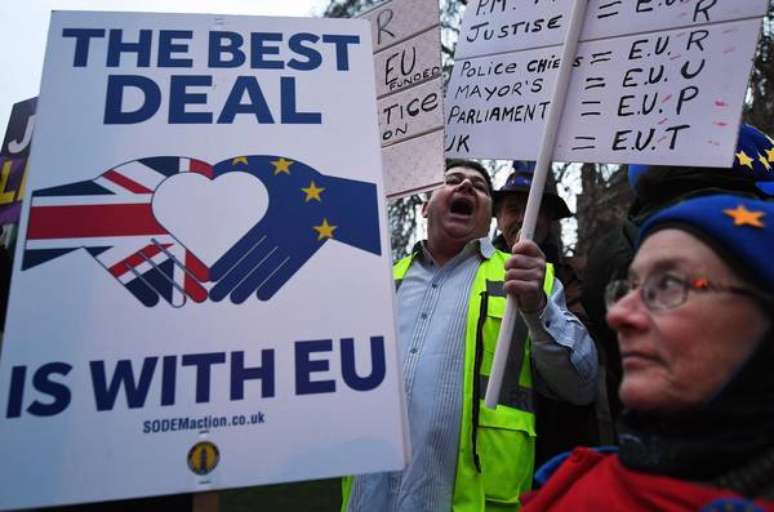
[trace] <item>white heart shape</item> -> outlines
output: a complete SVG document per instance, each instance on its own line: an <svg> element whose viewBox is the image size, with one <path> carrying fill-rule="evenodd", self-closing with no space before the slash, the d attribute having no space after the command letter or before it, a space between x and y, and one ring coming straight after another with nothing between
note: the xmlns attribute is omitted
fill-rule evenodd
<svg viewBox="0 0 774 512"><path fill-rule="evenodd" d="M262 182L256 177L248 173L238 172L227 173L213 180L197 173L188 172L175 175L162 182L154 193L152 200L152 210L158 222L187 249L192 252L209 268L245 234L262 219L269 207L269 194Z"/></svg>

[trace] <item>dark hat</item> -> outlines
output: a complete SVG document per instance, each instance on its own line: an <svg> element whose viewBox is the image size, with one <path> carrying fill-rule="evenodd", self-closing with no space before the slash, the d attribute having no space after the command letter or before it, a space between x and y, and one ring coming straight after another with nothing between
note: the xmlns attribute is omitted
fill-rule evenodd
<svg viewBox="0 0 774 512"><path fill-rule="evenodd" d="M755 283L767 293L774 294L774 267L771 263L771 258L774 253L774 203L745 197L730 195L709 195L685 201L656 213L645 222L641 229L640 242L662 228L686 226L690 232L698 235L720 250L719 256L732 258L731 266L736 266L742 275L750 276L755 279Z"/></svg>
<svg viewBox="0 0 774 512"><path fill-rule="evenodd" d="M514 171L508 177L505 183L500 189L493 192L494 208L494 212L497 212L500 201L508 195L515 193L524 194L528 194L534 177L535 162L513 161L513 167ZM546 208L550 213L552 220L556 220L572 216L572 213L565 202L556 192L544 188L541 208Z"/></svg>
<svg viewBox="0 0 774 512"><path fill-rule="evenodd" d="M774 196L774 141L760 130L746 123L742 123L739 132L734 162L732 168L705 168L720 178L724 177L745 180L752 184L765 196ZM628 167L628 177L631 188L637 192L639 179L652 169L660 166L643 165L633 164ZM697 182L697 186L701 184Z"/></svg>

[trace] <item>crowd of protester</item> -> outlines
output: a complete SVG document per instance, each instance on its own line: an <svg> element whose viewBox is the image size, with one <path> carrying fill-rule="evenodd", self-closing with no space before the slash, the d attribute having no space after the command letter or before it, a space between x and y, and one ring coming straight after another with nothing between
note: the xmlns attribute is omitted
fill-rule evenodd
<svg viewBox="0 0 774 512"><path fill-rule="evenodd" d="M544 193L533 240L519 239L534 166L518 161L502 187L494 191L489 173L477 161L447 161L444 184L429 195L422 211L427 220L427 237L394 266L398 309L398 338L413 454L404 471L346 477L342 510L361 511L650 510L774 510L774 332L774 266L769 262L774 246L774 141L754 127L742 124L732 168L708 168L629 165L628 176L635 198L622 225L597 241L585 259L588 263L581 275L564 260L552 235L552 223L572 215L564 201L550 189ZM520 306L497 407L490 410L483 401L507 294ZM490 218L497 219L497 236L489 239Z"/></svg>

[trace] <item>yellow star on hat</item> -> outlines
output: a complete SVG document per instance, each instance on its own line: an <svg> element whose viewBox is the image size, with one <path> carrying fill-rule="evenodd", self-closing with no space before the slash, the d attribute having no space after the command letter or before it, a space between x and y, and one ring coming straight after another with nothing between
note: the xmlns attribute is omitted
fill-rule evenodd
<svg viewBox="0 0 774 512"><path fill-rule="evenodd" d="M748 166L752 171L753 167L753 159L746 154L744 150L743 150L735 154L739 162L740 166Z"/></svg>
<svg viewBox="0 0 774 512"><path fill-rule="evenodd" d="M328 224L327 218L324 218L322 224L318 226L314 226L313 229L319 233L318 241L322 240L326 238L333 238L333 232L338 226Z"/></svg>
<svg viewBox="0 0 774 512"><path fill-rule="evenodd" d="M242 163L246 165L248 165L248 161L246 157L244 156L240 156L235 158L232 160L232 165L236 166L237 164Z"/></svg>
<svg viewBox="0 0 774 512"><path fill-rule="evenodd" d="M757 228L764 228L765 226L762 220L766 213L762 211L748 211L744 205L740 204L736 209L725 209L724 213L730 217L733 218L735 226L749 226Z"/></svg>
<svg viewBox="0 0 774 512"><path fill-rule="evenodd" d="M769 161L765 155L760 155L758 160L764 167L767 171L771 169L771 165Z"/></svg>

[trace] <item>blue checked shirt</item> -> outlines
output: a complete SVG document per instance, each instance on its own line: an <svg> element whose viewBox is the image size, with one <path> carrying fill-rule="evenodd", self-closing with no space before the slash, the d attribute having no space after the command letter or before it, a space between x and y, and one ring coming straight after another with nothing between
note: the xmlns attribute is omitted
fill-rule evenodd
<svg viewBox="0 0 774 512"><path fill-rule="evenodd" d="M458 255L439 268L423 245L398 289L398 339L408 411L412 456L408 466L401 472L368 474L356 477L348 509L352 512L421 512L451 511L461 417L466 318L470 288L481 261L490 258L496 250L487 237L469 242ZM533 340L533 357L536 370L543 379L536 379L535 388L540 392L576 403L588 403L593 400L597 366L596 350L584 327L566 308L562 287L558 279L543 314L525 318Z"/></svg>

